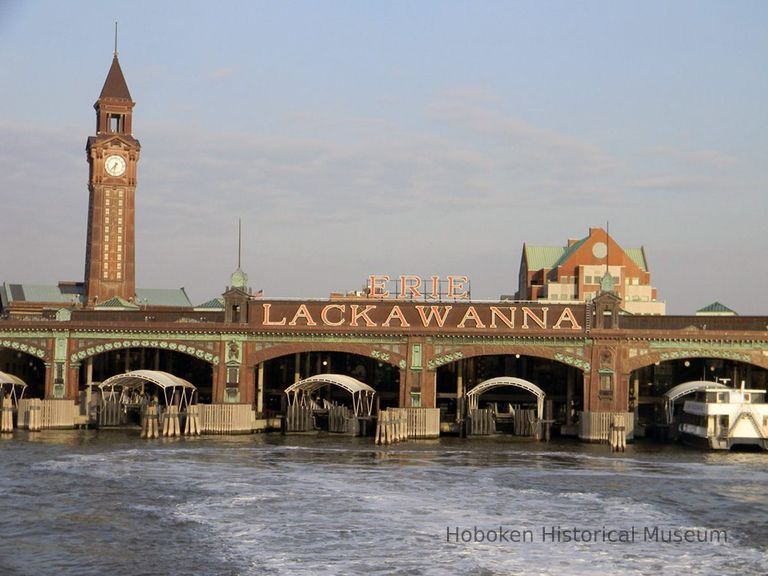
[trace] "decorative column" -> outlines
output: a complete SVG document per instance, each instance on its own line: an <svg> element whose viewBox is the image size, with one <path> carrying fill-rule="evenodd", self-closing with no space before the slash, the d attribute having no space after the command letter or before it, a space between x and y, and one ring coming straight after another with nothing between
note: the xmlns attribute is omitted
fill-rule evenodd
<svg viewBox="0 0 768 576"><path fill-rule="evenodd" d="M461 359L456 362L456 408L456 421L461 422L465 410L464 401L465 398L464 393L464 380L463 376L464 364L464 360Z"/></svg>
<svg viewBox="0 0 768 576"><path fill-rule="evenodd" d="M226 367L226 383L223 398L223 403L240 403L245 394L241 394L241 382L244 381L242 371L243 366L242 361L242 342L232 339L226 343L226 359L225 363Z"/></svg>
<svg viewBox="0 0 768 576"><path fill-rule="evenodd" d="M257 381L256 396L256 412L259 414L263 414L264 410L264 362L260 362L258 365Z"/></svg>

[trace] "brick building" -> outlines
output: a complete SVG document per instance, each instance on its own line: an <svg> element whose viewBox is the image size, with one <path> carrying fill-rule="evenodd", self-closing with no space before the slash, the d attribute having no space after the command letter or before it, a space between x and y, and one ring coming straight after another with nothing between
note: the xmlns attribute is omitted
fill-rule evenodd
<svg viewBox="0 0 768 576"><path fill-rule="evenodd" d="M588 235L580 240L569 240L566 246L537 246L524 244L519 275L519 289L514 298L522 300L531 300L556 303L590 301L603 289L612 290L623 300L622 307L627 313L660 315L665 314L665 302L657 300L657 290L652 284L644 248L622 248L603 228L590 228Z"/></svg>

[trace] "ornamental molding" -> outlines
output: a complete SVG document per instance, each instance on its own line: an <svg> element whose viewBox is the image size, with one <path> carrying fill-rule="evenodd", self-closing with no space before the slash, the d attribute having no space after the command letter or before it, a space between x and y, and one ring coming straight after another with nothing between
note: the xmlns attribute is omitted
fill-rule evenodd
<svg viewBox="0 0 768 576"><path fill-rule="evenodd" d="M744 354L727 350L711 349L689 349L685 350L677 350L669 352L662 352L660 355L660 360L663 361L688 358L697 357L730 359L749 363L752 359L750 354Z"/></svg>
<svg viewBox="0 0 768 576"><path fill-rule="evenodd" d="M90 346L70 355L70 363L75 363L90 357L115 350L134 348L157 348L186 354L203 360L217 366L220 362L219 356L205 350L188 345L183 343L171 342L164 340L138 340L134 339L111 342L107 342L94 346Z"/></svg>
<svg viewBox="0 0 768 576"><path fill-rule="evenodd" d="M555 360L563 363L569 365L576 367L588 373L591 369L591 363L587 361L582 358L575 357L570 355L560 353L556 353L554 357Z"/></svg>
<svg viewBox="0 0 768 576"><path fill-rule="evenodd" d="M592 344L591 340L583 338L537 337L472 337L450 336L427 337L426 341L436 346L455 347L470 346L474 345L508 347L514 346L531 347L543 347L574 348L581 349Z"/></svg>
<svg viewBox="0 0 768 576"><path fill-rule="evenodd" d="M463 352L458 351L456 352L437 356L429 360L427 365L429 369L433 369L442 365L462 359L464 356Z"/></svg>
<svg viewBox="0 0 768 576"><path fill-rule="evenodd" d="M16 341L4 340L0 340L0 348L6 348L35 356L42 359L46 357L46 351L36 346Z"/></svg>

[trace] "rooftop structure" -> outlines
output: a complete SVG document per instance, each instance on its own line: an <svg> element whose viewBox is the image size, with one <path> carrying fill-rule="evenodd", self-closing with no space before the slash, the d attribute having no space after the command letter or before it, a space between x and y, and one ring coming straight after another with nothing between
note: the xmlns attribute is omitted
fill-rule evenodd
<svg viewBox="0 0 768 576"><path fill-rule="evenodd" d="M651 285L649 269L644 248L622 248L603 228L590 228L588 235L581 239L569 240L566 246L537 246L524 244L519 274L519 288L516 299L558 303L591 301L602 291L612 291L622 299L622 310L632 314L665 314L665 303L657 300L657 289Z"/></svg>

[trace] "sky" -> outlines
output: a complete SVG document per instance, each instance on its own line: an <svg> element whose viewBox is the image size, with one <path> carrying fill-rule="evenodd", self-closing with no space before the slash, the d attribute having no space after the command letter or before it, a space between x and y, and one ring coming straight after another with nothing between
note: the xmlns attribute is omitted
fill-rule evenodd
<svg viewBox="0 0 768 576"><path fill-rule="evenodd" d="M211 2L133 1L129 3L0 0L0 281L37 284L83 279L88 199L85 142L95 131L95 103L113 58L115 21L119 21L119 59L134 101L133 130L142 145L136 196L137 286L185 288L195 304L223 293L237 264L238 218L243 222L243 266L254 290L263 289L267 297L327 297L330 292L361 289L370 274L468 275L473 299L491 299L517 291L522 244L561 245L609 222L611 234L622 247L645 247L652 281L671 314L686 314L717 300L742 314L768 314L768 232L768 1L407 1Z"/></svg>

